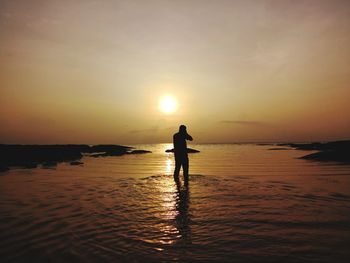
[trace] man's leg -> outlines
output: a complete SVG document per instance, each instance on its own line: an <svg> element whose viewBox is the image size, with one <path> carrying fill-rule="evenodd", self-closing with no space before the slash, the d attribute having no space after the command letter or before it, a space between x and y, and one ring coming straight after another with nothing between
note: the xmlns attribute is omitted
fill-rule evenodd
<svg viewBox="0 0 350 263"><path fill-rule="evenodd" d="M188 179L189 162L188 156L184 156L182 162L184 177L185 182L189 182L188 181L189 177Z"/></svg>
<svg viewBox="0 0 350 263"><path fill-rule="evenodd" d="M175 165L174 174L174 178L175 180L179 180L179 174L181 166L181 161L179 157L175 155Z"/></svg>

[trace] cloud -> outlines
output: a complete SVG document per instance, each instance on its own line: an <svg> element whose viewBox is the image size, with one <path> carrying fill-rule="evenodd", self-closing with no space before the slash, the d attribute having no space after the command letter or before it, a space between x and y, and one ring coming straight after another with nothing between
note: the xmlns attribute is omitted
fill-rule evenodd
<svg viewBox="0 0 350 263"><path fill-rule="evenodd" d="M143 133L153 133L158 132L159 128L157 127L153 127L155 128L144 129L136 130L132 130L128 132L132 134Z"/></svg>
<svg viewBox="0 0 350 263"><path fill-rule="evenodd" d="M248 121L232 120L223 120L218 123L225 124L239 125L250 126L261 126L259 127L266 126L270 126L269 123L265 122L257 121Z"/></svg>
<svg viewBox="0 0 350 263"><path fill-rule="evenodd" d="M127 133L133 134L146 133L156 133L161 131L165 131L167 132L172 131L176 131L176 128L174 127L161 128L159 127L151 127L153 128L143 129L135 130L131 130Z"/></svg>

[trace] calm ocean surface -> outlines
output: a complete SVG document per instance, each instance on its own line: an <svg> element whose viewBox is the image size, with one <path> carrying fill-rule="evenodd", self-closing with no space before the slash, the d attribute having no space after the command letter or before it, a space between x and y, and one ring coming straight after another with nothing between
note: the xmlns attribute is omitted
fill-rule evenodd
<svg viewBox="0 0 350 263"><path fill-rule="evenodd" d="M296 159L310 152L295 150L268 150L272 146L260 146L245 144L189 145L202 153L190 154L190 181L188 187L177 187L172 176L174 166L173 155L163 152L172 145L162 144L134 145L137 149L152 150L152 154L97 158L83 157L83 166L73 166L63 163L54 168L14 169L0 174L0 262L7 262L348 262L350 255L350 165L324 164Z"/></svg>

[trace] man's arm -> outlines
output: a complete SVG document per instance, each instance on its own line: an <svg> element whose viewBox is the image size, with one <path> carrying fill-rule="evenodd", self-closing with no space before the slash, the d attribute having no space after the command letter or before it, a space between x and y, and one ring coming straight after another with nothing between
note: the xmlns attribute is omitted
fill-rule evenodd
<svg viewBox="0 0 350 263"><path fill-rule="evenodd" d="M192 141L193 139L187 132L186 136L186 140Z"/></svg>

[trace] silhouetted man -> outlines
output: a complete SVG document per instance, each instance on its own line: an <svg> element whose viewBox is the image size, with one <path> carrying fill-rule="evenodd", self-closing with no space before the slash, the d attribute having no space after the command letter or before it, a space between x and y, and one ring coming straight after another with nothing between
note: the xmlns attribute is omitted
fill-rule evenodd
<svg viewBox="0 0 350 263"><path fill-rule="evenodd" d="M194 139L187 133L186 126L182 124L179 128L179 132L173 135L173 143L174 147L175 163L174 178L177 182L179 178L179 173L182 165L185 182L188 182L188 173L189 163L187 149L187 144L186 140L188 140L192 141Z"/></svg>

